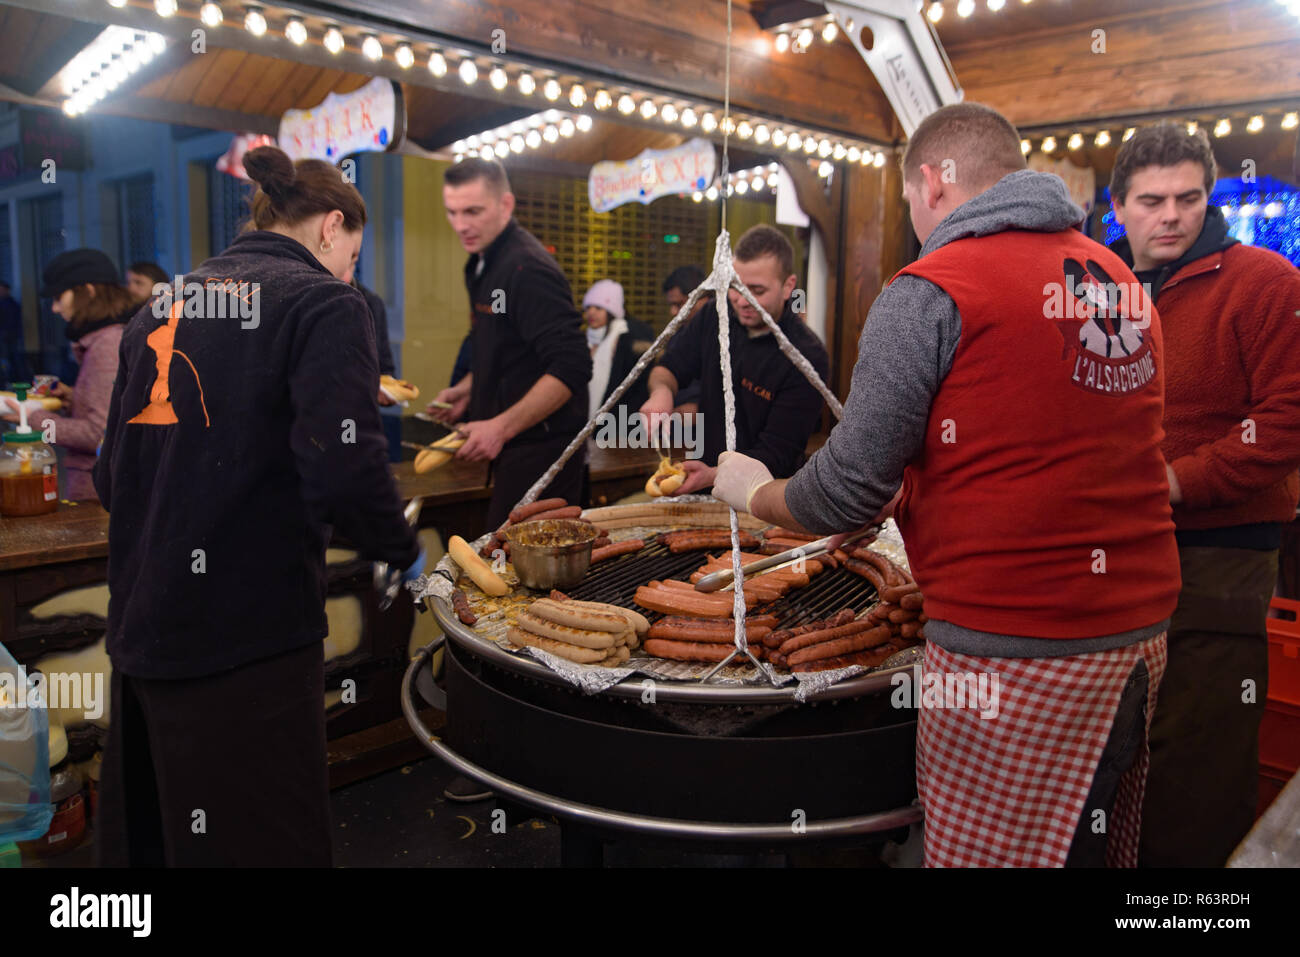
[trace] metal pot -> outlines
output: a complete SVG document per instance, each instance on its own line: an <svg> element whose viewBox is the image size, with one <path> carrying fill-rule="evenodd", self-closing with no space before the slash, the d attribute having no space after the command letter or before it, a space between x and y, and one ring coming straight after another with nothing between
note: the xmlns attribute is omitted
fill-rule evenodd
<svg viewBox="0 0 1300 957"><path fill-rule="evenodd" d="M506 529L505 537L510 544L511 563L524 586L536 590L571 587L582 580L590 566L593 542L598 534L592 523L557 519L521 523Z"/></svg>

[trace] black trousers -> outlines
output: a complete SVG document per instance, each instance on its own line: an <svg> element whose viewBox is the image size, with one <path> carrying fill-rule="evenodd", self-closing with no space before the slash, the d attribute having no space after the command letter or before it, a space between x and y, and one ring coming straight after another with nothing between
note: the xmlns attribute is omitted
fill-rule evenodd
<svg viewBox="0 0 1300 957"><path fill-rule="evenodd" d="M504 449L493 462L493 489L489 507L487 526L489 530L499 528L507 519L510 511L539 477L554 463L576 434L575 433ZM580 504L585 463L585 449L579 448L538 498L562 497L571 504Z"/></svg>
<svg viewBox="0 0 1300 957"><path fill-rule="evenodd" d="M105 867L212 866L330 866L332 859L324 711L323 654L319 641L215 675L183 680L140 679L112 671L112 714L104 756L95 831L97 865Z"/></svg>
<svg viewBox="0 0 1300 957"><path fill-rule="evenodd" d="M1103 810L1107 824L1111 819L1119 782L1139 758L1146 733L1146 712L1149 689L1149 674L1145 661L1139 660L1126 682L1105 747L1101 756L1065 862L1066 867L1105 867L1109 827L1098 833L1093 830L1095 811Z"/></svg>
<svg viewBox="0 0 1300 957"><path fill-rule="evenodd" d="M1230 548L1186 547L1179 549L1183 584L1168 636L1168 664L1158 694L1151 732L1151 763L1142 820L1140 865L1160 867L1221 867L1252 826L1258 795L1258 734L1268 688L1267 607L1277 582L1278 552Z"/></svg>

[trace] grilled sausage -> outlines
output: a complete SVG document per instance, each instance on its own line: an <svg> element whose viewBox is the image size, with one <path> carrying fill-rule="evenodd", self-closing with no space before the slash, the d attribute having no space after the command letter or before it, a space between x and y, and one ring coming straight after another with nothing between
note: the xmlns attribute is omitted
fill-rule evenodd
<svg viewBox="0 0 1300 957"><path fill-rule="evenodd" d="M792 652L782 645L782 651L792 667L803 662L844 655L876 647L888 643L892 635L886 626L877 626L866 630L835 637L829 640L822 640ZM856 625L850 625L836 631L851 629Z"/></svg>
<svg viewBox="0 0 1300 957"><path fill-rule="evenodd" d="M646 543L641 539L631 539L605 545L599 548L593 548L592 562L600 561L641 550Z"/></svg>
<svg viewBox="0 0 1300 957"><path fill-rule="evenodd" d="M461 589L457 588L452 591L452 602L453 608L459 620L464 624L473 626L477 622L477 618L473 613L465 594Z"/></svg>
<svg viewBox="0 0 1300 957"><path fill-rule="evenodd" d="M518 507L509 513L508 524L516 524L526 520L531 520L533 516L552 510L566 507L568 503L562 498L550 498L534 502L528 505Z"/></svg>
<svg viewBox="0 0 1300 957"><path fill-rule="evenodd" d="M885 632L879 637L881 641L888 640L888 629L883 626L877 626L865 620L851 622L845 625L815 630L795 635L780 646L780 651L786 656L815 644L832 641L844 637L870 631L874 632L877 627Z"/></svg>
<svg viewBox="0 0 1300 957"><path fill-rule="evenodd" d="M720 662L726 659L735 649L729 644L720 644L660 639L648 639L643 647L646 653L657 657L678 660Z"/></svg>

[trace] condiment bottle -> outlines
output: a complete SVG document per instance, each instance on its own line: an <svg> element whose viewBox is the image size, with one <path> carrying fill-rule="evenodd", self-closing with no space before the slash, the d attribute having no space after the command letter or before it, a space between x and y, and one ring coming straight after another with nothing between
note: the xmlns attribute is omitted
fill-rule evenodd
<svg viewBox="0 0 1300 957"><path fill-rule="evenodd" d="M25 383L16 383L12 386L18 398L20 422L16 429L3 435L3 444L0 448L0 515L15 517L50 513L58 509L58 494L57 458L52 448L42 441L41 434L33 431L27 420L25 401L29 386Z"/></svg>

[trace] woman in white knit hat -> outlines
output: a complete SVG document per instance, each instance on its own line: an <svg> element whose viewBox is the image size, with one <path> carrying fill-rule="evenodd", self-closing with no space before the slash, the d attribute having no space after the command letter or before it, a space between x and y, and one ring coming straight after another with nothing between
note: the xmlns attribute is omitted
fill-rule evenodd
<svg viewBox="0 0 1300 957"><path fill-rule="evenodd" d="M593 360L593 370L589 385L589 417L593 416L603 403L630 371L648 344L649 332L638 335L629 327L632 322L639 328L645 326L624 316L624 293L621 285L610 279L602 279L593 284L583 298L584 316L587 326L587 338ZM628 406L629 415L639 409L647 397L646 380L644 374L622 397L620 404ZM617 407L612 412L617 415Z"/></svg>

